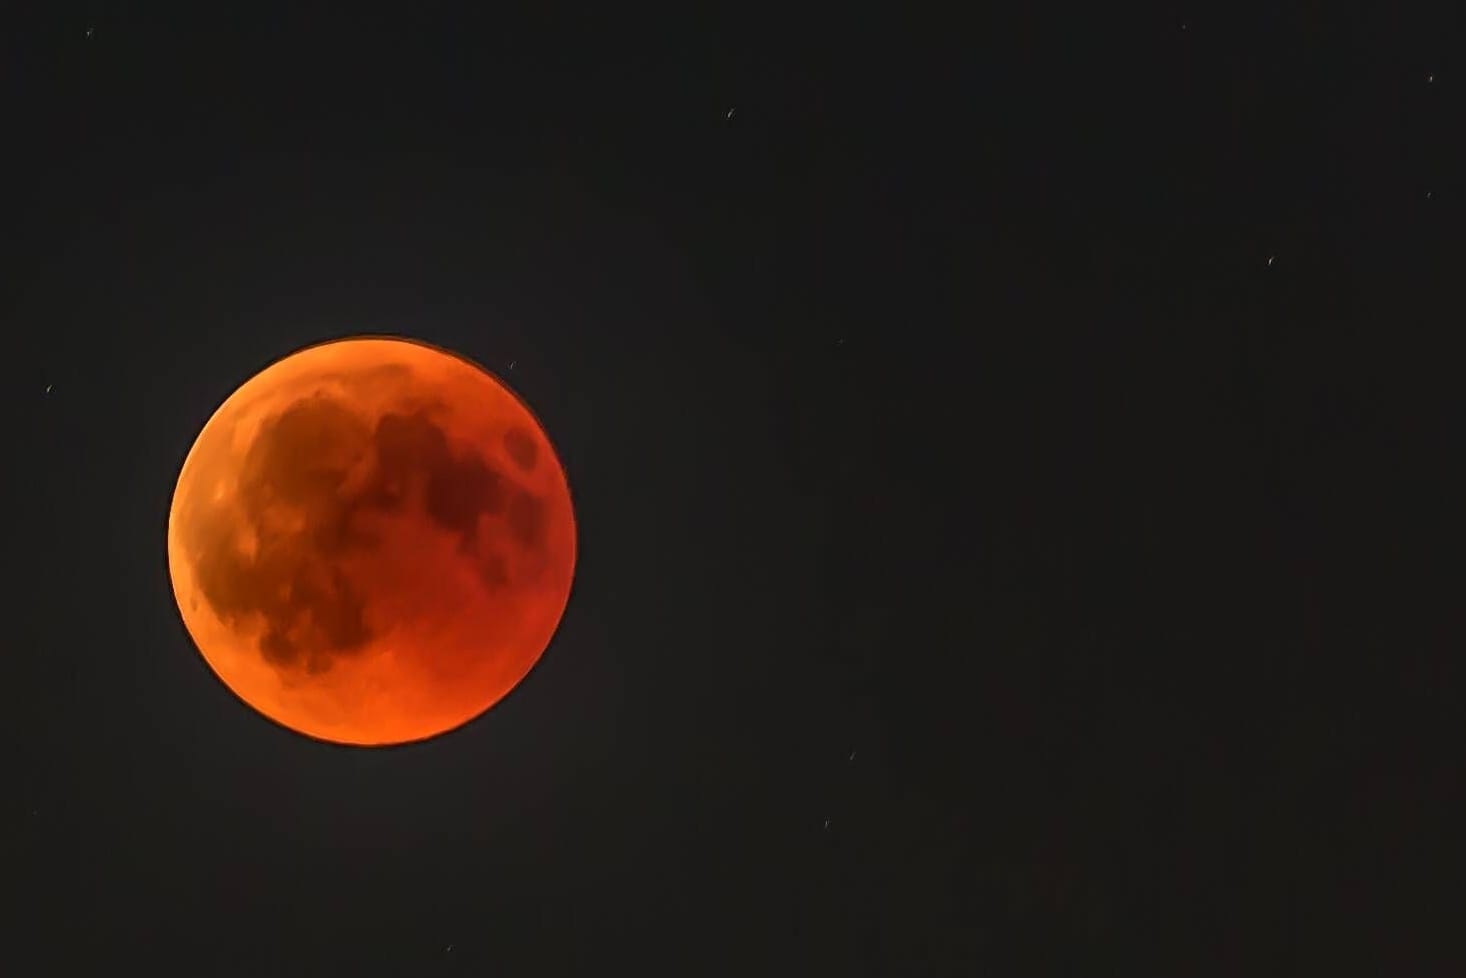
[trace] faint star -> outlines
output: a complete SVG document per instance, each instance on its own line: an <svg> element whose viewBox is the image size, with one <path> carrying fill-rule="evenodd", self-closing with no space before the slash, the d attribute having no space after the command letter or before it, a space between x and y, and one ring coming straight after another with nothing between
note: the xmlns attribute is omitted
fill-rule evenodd
<svg viewBox="0 0 1466 978"><path fill-rule="evenodd" d="M845 337L837 338L836 343L837 346L844 345L845 341Z"/></svg>
<svg viewBox="0 0 1466 978"><path fill-rule="evenodd" d="M1179 28L1183 31L1186 31L1188 29L1186 23L1182 23Z"/></svg>
<svg viewBox="0 0 1466 978"><path fill-rule="evenodd" d="M726 113L725 119L730 119L734 116L735 108L729 108Z"/></svg>
<svg viewBox="0 0 1466 978"><path fill-rule="evenodd" d="M831 819L827 818L824 821L823 826L824 830L828 830L831 823Z"/></svg>
<svg viewBox="0 0 1466 978"><path fill-rule="evenodd" d="M86 37L89 39L93 37L94 33L94 28L90 27L86 30Z"/></svg>
<svg viewBox="0 0 1466 978"><path fill-rule="evenodd" d="M518 360L511 360L508 366L508 370L513 370Z"/></svg>
<svg viewBox="0 0 1466 978"><path fill-rule="evenodd" d="M45 389L45 393L50 394L53 388L53 384L48 384Z"/></svg>
<svg viewBox="0 0 1466 978"><path fill-rule="evenodd" d="M853 762L856 757L856 751L852 750L848 757L848 762Z"/></svg>
<svg viewBox="0 0 1466 978"><path fill-rule="evenodd" d="M1427 190L1426 195L1427 199L1432 199L1433 197L1433 192Z"/></svg>
<svg viewBox="0 0 1466 978"><path fill-rule="evenodd" d="M1429 74L1427 78L1427 83L1433 83L1435 78L1434 74Z"/></svg>
<svg viewBox="0 0 1466 978"><path fill-rule="evenodd" d="M1266 263L1270 268L1273 264L1276 256L1269 256L1267 259Z"/></svg>
<svg viewBox="0 0 1466 978"><path fill-rule="evenodd" d="M455 945L450 943L445 949L445 953L451 953Z"/></svg>

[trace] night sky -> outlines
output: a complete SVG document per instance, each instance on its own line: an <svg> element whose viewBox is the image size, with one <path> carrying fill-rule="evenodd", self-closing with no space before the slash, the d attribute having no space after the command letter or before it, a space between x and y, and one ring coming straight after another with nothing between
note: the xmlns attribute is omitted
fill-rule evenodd
<svg viewBox="0 0 1466 978"><path fill-rule="evenodd" d="M0 23L0 310L8 509L5 656L2 969L16 974L367 975L1449 975L1466 961L1452 933L1466 916L1460 445L1466 15L1323 4L967 13L959 23L865 14L517 20L423 3L390 14L251 4L246 14L95 3L51 6ZM542 662L505 702L444 738L380 751L325 745L282 730L241 703L211 673L185 633L169 584L164 532L174 480L200 426L240 382L299 346L358 333L399 333L453 349L503 376L541 417L564 462L577 507L581 556L566 618Z"/></svg>

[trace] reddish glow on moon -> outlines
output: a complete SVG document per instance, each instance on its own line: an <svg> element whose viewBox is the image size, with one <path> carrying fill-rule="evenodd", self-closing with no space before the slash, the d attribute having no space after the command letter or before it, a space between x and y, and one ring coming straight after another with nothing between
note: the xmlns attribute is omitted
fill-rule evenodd
<svg viewBox="0 0 1466 978"><path fill-rule="evenodd" d="M554 634L568 601L576 556L576 529L567 479L547 435L529 409L486 370L439 349L399 338L343 339L304 349L269 366L230 396L205 425L182 466L168 520L168 553L173 589L185 626L213 671L239 697L269 718L310 737L346 744L384 745L424 739L464 724L504 697L533 667Z"/></svg>

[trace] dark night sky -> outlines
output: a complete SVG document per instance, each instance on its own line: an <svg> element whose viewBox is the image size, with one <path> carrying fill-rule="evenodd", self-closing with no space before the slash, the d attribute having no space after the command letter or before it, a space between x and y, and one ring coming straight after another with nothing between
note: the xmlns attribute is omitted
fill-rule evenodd
<svg viewBox="0 0 1466 978"><path fill-rule="evenodd" d="M0 287L13 609L6 635L5 959L38 976L118 969L211 975L1098 975L1449 974L1464 963L1448 939L1465 912L1459 442L1466 83L1461 13L1358 15L1321 4L976 15L974 23L839 17L519 22L427 4L388 16L299 5L232 16L93 2L0 26L4 162ZM452 348L504 374L538 412L564 458L579 512L582 556L572 602L551 651L516 693L473 724L430 743L374 752L327 746L282 731L235 700L194 652L172 603L163 544L167 505L184 454L214 406L266 363L310 342L361 332L398 332Z"/></svg>

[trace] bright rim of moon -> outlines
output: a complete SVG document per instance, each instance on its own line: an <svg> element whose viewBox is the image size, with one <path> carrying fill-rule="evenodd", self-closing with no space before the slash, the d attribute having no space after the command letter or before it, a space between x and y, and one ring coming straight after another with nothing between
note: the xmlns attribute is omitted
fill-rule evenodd
<svg viewBox="0 0 1466 978"><path fill-rule="evenodd" d="M170 509L167 543L173 589L185 626L212 670L234 693L266 717L309 737L343 744L386 745L424 739L468 723L504 697L533 667L554 635L569 598L576 557L576 527L566 475L540 422L508 388L482 368L438 348L399 338L367 337L338 340L306 348L272 364L240 387L207 421L183 464Z"/></svg>

